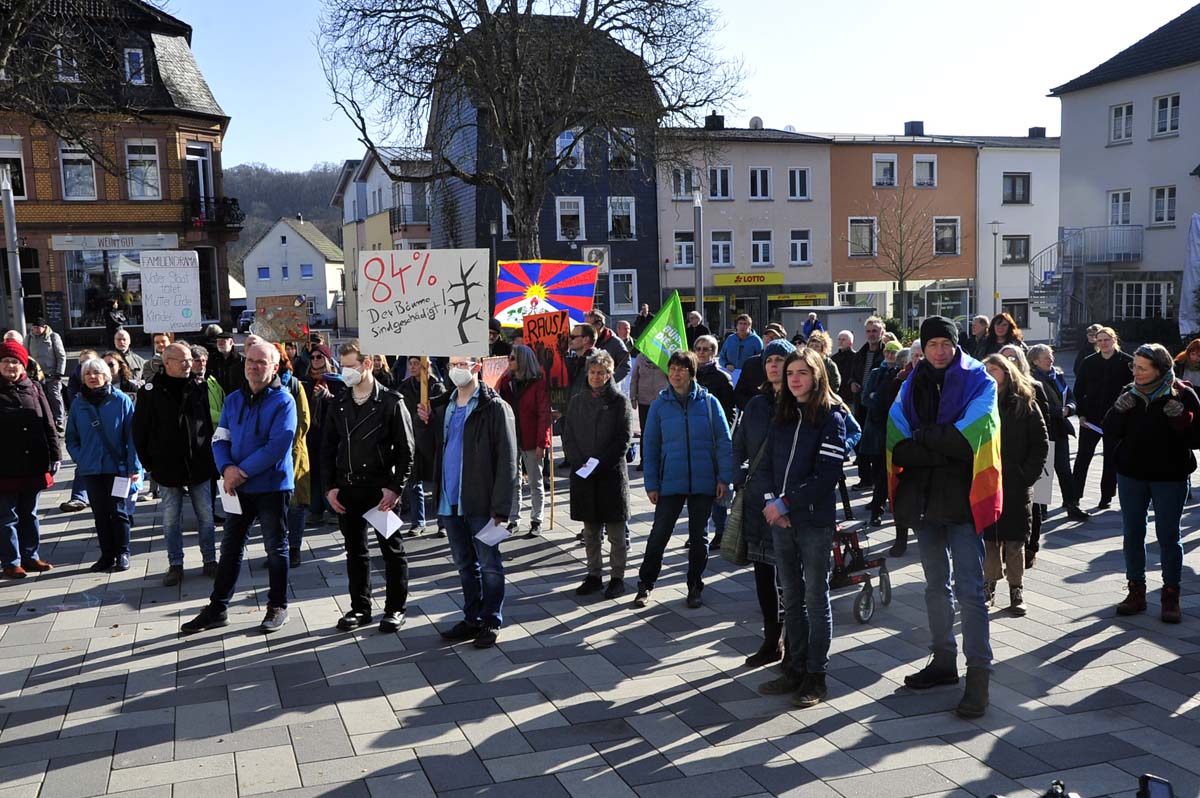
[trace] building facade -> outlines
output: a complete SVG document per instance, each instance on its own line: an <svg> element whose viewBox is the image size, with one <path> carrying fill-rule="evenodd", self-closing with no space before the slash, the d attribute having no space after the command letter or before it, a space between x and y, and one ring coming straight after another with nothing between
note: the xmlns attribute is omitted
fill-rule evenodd
<svg viewBox="0 0 1200 798"><path fill-rule="evenodd" d="M337 307L345 288L342 250L313 224L300 218L283 217L254 244L243 259L247 306L255 308L258 297L291 295L303 296L308 307L309 324L315 327L332 326L336 318Z"/></svg>
<svg viewBox="0 0 1200 798"><path fill-rule="evenodd" d="M244 216L235 199L224 196L221 163L222 142L229 121L207 85L190 49L191 27L161 12L147 13L134 4L128 26L133 39L124 50L127 64L137 64L126 76L144 93L148 107L137 121L113 119L98 142L108 162L119 165L116 174L104 170L83 149L54 135L46 126L15 114L0 114L0 164L9 166L13 177L26 319L44 316L69 344L105 344L103 310L117 298L134 333L142 329L140 255L144 250L189 249L198 252L202 322L230 322L227 248L238 236ZM71 74L60 74L60 80L71 82Z"/></svg>
<svg viewBox="0 0 1200 798"><path fill-rule="evenodd" d="M703 273L706 325L715 332L732 329L735 316L747 312L759 327L776 318L779 307L832 304L830 212L831 180L829 139L816 136L763 128L757 118L745 129L725 128L722 115L711 114L702 129L670 130L668 135L681 141L684 165L663 165L659 170L657 192L659 241L658 262L662 263L662 300L678 289L688 311L694 307L697 261ZM702 212L699 241L694 228L694 198L698 191Z"/></svg>

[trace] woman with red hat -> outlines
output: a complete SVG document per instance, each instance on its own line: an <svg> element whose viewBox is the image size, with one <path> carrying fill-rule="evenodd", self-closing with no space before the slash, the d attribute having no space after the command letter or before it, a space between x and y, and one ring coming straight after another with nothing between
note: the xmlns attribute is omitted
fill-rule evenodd
<svg viewBox="0 0 1200 798"><path fill-rule="evenodd" d="M4 440L10 451L21 452L23 456L0 458L0 560L3 566L3 577L11 579L24 578L28 573L49 571L53 567L39 558L40 537L37 504L40 492L53 484L53 476L60 466L61 450L50 405L40 385L27 376L29 355L22 345L14 341L0 342L0 440Z"/></svg>

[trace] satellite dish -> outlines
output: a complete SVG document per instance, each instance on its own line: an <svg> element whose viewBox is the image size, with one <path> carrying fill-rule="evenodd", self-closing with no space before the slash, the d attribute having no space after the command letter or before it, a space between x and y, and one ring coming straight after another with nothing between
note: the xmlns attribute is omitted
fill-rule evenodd
<svg viewBox="0 0 1200 798"><path fill-rule="evenodd" d="M759 130L763 129L763 121L761 117L755 116L750 119L750 129L755 130Z"/></svg>
<svg viewBox="0 0 1200 798"><path fill-rule="evenodd" d="M789 124L784 127L785 132L793 133L797 132L794 125Z"/></svg>

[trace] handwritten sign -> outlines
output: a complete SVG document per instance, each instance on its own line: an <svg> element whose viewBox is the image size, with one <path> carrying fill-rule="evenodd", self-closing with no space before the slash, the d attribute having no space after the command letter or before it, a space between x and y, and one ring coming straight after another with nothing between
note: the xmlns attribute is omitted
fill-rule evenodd
<svg viewBox="0 0 1200 798"><path fill-rule="evenodd" d="M566 364L569 337L572 323L568 312L564 310L551 313L528 315L523 318L523 335L524 344L532 349L544 373L549 376L550 388L565 388L568 384L568 375Z"/></svg>
<svg viewBox="0 0 1200 798"><path fill-rule="evenodd" d="M486 357L482 363L481 380L489 387L495 389L500 379L508 369L508 356Z"/></svg>
<svg viewBox="0 0 1200 798"><path fill-rule="evenodd" d="M359 254L359 335L371 344L371 351L408 355L484 357L488 352L488 307L490 256L487 249L364 251Z"/></svg>
<svg viewBox="0 0 1200 798"><path fill-rule="evenodd" d="M307 342L310 331L308 321L307 296L294 295L261 296L256 298L256 312L255 319L250 328L250 332L272 343L299 342Z"/></svg>
<svg viewBox="0 0 1200 798"><path fill-rule="evenodd" d="M144 328L148 333L169 332L189 332L197 330L201 325L201 313L199 279L199 257L197 252L188 250L160 250L140 252L141 287Z"/></svg>

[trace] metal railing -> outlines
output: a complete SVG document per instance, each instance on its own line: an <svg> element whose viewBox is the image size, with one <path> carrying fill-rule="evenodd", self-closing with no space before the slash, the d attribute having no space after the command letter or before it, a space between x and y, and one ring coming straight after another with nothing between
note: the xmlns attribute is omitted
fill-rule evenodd
<svg viewBox="0 0 1200 798"><path fill-rule="evenodd" d="M430 220L429 205L399 205L389 209L389 226L392 233L412 224L428 224Z"/></svg>
<svg viewBox="0 0 1200 798"><path fill-rule="evenodd" d="M1137 262L1142 259L1144 231L1142 225L1108 225L1077 228L1064 228L1060 237L1066 245L1062 258L1074 267L1082 265Z"/></svg>
<svg viewBox="0 0 1200 798"><path fill-rule="evenodd" d="M229 197L207 198L198 198L194 197L183 200L183 214L185 224L190 227L204 229L241 229L246 214L241 210L237 199Z"/></svg>

